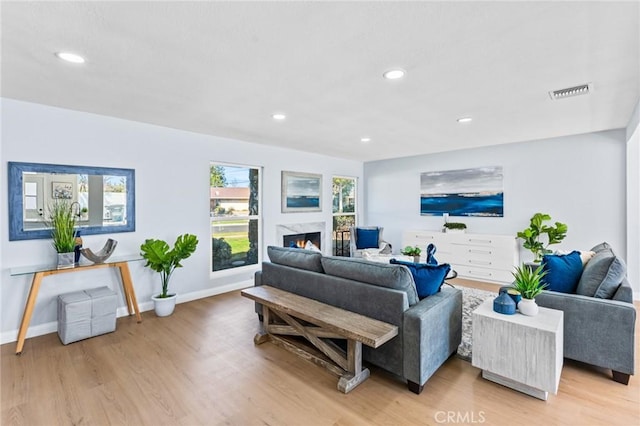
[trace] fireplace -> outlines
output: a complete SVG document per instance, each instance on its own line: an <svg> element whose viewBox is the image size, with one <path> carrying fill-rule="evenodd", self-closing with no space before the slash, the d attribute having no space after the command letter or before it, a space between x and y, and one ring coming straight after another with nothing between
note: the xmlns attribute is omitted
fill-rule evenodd
<svg viewBox="0 0 640 426"><path fill-rule="evenodd" d="M321 232L311 232L309 233L303 233L284 235L283 238L283 247L293 247L304 248L308 240L313 244L319 249L321 249Z"/></svg>
<svg viewBox="0 0 640 426"><path fill-rule="evenodd" d="M321 252L323 247L328 247L332 246L324 243L323 240L327 234L326 226L326 222L310 222L304 223L282 224L276 225L276 235L275 244L289 247L291 239L299 247L304 247L308 240L312 242Z"/></svg>

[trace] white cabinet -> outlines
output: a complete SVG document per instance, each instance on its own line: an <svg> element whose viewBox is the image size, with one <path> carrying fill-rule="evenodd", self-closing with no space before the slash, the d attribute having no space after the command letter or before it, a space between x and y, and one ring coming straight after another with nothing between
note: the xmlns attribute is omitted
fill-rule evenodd
<svg viewBox="0 0 640 426"><path fill-rule="evenodd" d="M434 231L416 230L403 232L403 240L402 247L409 246L419 246L422 250L421 262L426 260L426 248L431 242L435 245L437 250L435 256L439 263L450 263L460 277L483 281L503 283L511 283L513 279L512 272L515 266L519 266L519 253L516 236L485 234L455 233L446 233Z"/></svg>

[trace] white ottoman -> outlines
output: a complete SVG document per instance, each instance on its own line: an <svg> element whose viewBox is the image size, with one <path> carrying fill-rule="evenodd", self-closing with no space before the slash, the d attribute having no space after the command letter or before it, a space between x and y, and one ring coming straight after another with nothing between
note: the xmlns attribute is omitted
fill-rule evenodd
<svg viewBox="0 0 640 426"><path fill-rule="evenodd" d="M106 286L97 288L68 293L58 296L58 335L63 344L67 344L99 335L115 331L116 325L117 294Z"/></svg>

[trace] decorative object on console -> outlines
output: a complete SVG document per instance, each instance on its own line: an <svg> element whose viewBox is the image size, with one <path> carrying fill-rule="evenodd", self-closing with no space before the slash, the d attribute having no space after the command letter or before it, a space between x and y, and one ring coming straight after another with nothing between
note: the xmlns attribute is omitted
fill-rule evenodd
<svg viewBox="0 0 640 426"><path fill-rule="evenodd" d="M178 237L172 250L164 240L148 239L140 246L142 257L148 262L144 265L150 267L154 271L160 273L160 277L162 286L162 291L159 295L151 297L154 302L156 314L159 316L167 316L172 314L174 310L177 294L168 294L168 286L170 278L176 268L182 267L181 261L188 258L194 253L198 243L197 237L192 234L183 234Z"/></svg>
<svg viewBox="0 0 640 426"><path fill-rule="evenodd" d="M443 171L437 171L421 173L420 180L420 214L428 216L438 216L446 213L455 216L503 217L503 170L501 166L492 166L467 169Z"/></svg>
<svg viewBox="0 0 640 426"><path fill-rule="evenodd" d="M444 231L445 232L453 232L464 233L467 227L466 224L457 222L448 222L443 225Z"/></svg>
<svg viewBox="0 0 640 426"><path fill-rule="evenodd" d="M418 263L420 259L421 251L420 247L414 246L406 246L400 253L406 256L411 256L414 258L414 262Z"/></svg>
<svg viewBox="0 0 640 426"><path fill-rule="evenodd" d="M535 301L535 297L539 295L545 288L548 285L542 281L546 274L541 265L534 269L524 264L516 268L516 271L513 273L514 279L513 287L522 295L522 299L517 306L519 311L524 315L533 316L537 315L538 311L538 307Z"/></svg>
<svg viewBox="0 0 640 426"><path fill-rule="evenodd" d="M47 223L51 228L52 245L58 254L58 269L74 268L75 262L75 247L76 243L75 216L72 212L71 203L64 198L56 199L48 206L49 212L49 219Z"/></svg>
<svg viewBox="0 0 640 426"><path fill-rule="evenodd" d="M112 239L108 239L102 249L95 253L89 248L84 248L80 249L81 254L86 258L92 262L98 264L104 263L113 253L117 245L117 241Z"/></svg>
<svg viewBox="0 0 640 426"><path fill-rule="evenodd" d="M286 171L282 171L281 175L281 209L283 213L298 212L318 212L322 211L322 174L303 173Z"/></svg>
<svg viewBox="0 0 640 426"><path fill-rule="evenodd" d="M516 313L516 304L512 298L511 298L507 292L502 292L493 300L493 310L498 313L509 315L512 315Z"/></svg>
<svg viewBox="0 0 640 426"><path fill-rule="evenodd" d="M418 296L421 299L428 297L439 292L441 287L444 283L444 281L452 267L448 264L436 265L438 266L410 262L400 261L396 259L390 259L391 264L405 265L409 269L414 279Z"/></svg>
<svg viewBox="0 0 640 426"><path fill-rule="evenodd" d="M535 213L531 218L529 227L517 233L517 237L524 240L523 247L530 250L534 256L534 263L540 263L544 254L553 253L547 246L560 243L566 236L568 228L566 224L559 222L555 222L555 226L544 225L544 222L551 220L551 216L544 213ZM542 234L546 234L546 244L541 240Z"/></svg>

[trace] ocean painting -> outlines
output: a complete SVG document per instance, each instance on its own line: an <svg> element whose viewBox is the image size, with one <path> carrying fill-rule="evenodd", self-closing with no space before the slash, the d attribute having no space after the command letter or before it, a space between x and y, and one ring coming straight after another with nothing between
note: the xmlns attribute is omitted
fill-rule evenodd
<svg viewBox="0 0 640 426"><path fill-rule="evenodd" d="M467 169L427 172L421 174L420 214L424 216L439 216L447 213L452 216L504 217L503 170L500 166Z"/></svg>
<svg viewBox="0 0 640 426"><path fill-rule="evenodd" d="M282 212L289 212L321 211L322 175L303 173L290 172L282 171Z"/></svg>

